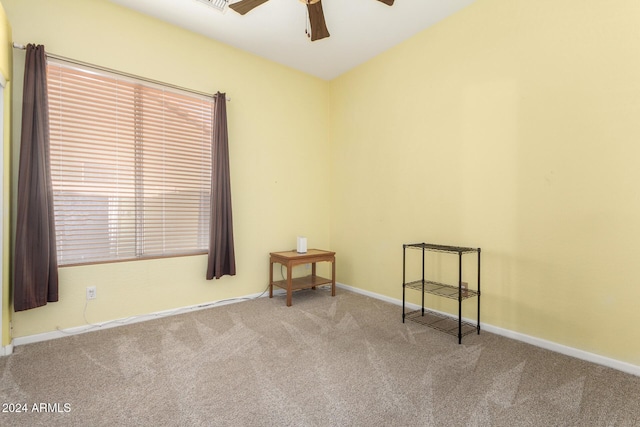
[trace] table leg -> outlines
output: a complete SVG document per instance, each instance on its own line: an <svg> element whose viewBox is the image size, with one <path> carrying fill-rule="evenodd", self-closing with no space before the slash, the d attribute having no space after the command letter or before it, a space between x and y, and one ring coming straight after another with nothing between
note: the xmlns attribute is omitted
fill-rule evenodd
<svg viewBox="0 0 640 427"><path fill-rule="evenodd" d="M312 280L315 280L316 274L316 262L312 263ZM315 290L316 288L316 286L313 286L312 289Z"/></svg>
<svg viewBox="0 0 640 427"><path fill-rule="evenodd" d="M331 262L332 266L332 296L335 296L336 290L335 291L336 286L335 273L335 260L334 258Z"/></svg>
<svg viewBox="0 0 640 427"><path fill-rule="evenodd" d="M269 298L272 298L273 296L273 261L270 261L269 276Z"/></svg>
<svg viewBox="0 0 640 427"><path fill-rule="evenodd" d="M291 306L292 304L292 265L287 263L287 306Z"/></svg>

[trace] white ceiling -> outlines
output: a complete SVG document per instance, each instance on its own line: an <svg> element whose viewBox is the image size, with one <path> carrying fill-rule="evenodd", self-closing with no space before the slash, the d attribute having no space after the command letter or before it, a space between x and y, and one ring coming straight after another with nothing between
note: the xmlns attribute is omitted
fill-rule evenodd
<svg viewBox="0 0 640 427"><path fill-rule="evenodd" d="M246 51L324 79L330 80L386 50L470 4L476 0L398 0L390 7L376 0L321 0L330 37L312 42L307 37L305 33L307 15L306 6L298 0L270 0L243 16L229 9L223 13L197 0L110 0L116 3Z"/></svg>

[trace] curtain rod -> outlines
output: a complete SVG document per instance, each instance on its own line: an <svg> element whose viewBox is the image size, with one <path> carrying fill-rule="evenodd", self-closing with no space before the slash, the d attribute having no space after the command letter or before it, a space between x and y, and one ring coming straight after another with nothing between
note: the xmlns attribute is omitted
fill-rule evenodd
<svg viewBox="0 0 640 427"><path fill-rule="evenodd" d="M216 95L198 91L191 89L139 76L88 63L53 54L46 53L46 57L82 66L119 75L125 77L139 80L154 84L168 87L210 98L215 98ZM24 45L13 42L12 44L13 48L21 50L26 50L26 46ZM228 97L226 97L226 101L230 102L232 100Z"/></svg>

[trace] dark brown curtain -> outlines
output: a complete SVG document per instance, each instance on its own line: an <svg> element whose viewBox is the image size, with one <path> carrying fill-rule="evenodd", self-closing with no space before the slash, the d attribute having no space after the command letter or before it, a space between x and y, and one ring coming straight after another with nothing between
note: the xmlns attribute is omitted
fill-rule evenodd
<svg viewBox="0 0 640 427"><path fill-rule="evenodd" d="M225 275L236 275L235 257L233 235L232 208L230 186L230 177L227 120L226 107L226 95L219 92L215 95L214 112L212 148L211 210L209 250L207 274L206 278L210 280L214 278L218 279Z"/></svg>
<svg viewBox="0 0 640 427"><path fill-rule="evenodd" d="M49 131L48 100L46 74L46 56L44 46L29 44L26 49L25 73L24 78L20 158L19 163L17 220L14 265L14 310L20 311L42 306L50 302L58 301L58 274L52 192L49 157Z"/></svg>

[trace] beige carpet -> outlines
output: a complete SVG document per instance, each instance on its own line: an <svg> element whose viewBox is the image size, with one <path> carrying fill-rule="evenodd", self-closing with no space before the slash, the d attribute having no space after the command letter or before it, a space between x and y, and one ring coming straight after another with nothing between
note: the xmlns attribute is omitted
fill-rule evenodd
<svg viewBox="0 0 640 427"><path fill-rule="evenodd" d="M26 405L27 413L0 413L0 426L95 426L137 425L160 426L621 426L640 426L640 378L484 332L464 337L460 346L456 338L411 322L402 323L400 307L340 289L333 299L326 289L295 292L292 307L285 307L283 296L253 300L76 336L16 347L14 354L0 359L0 400L5 411L12 404ZM34 412L35 407L53 412Z"/></svg>

